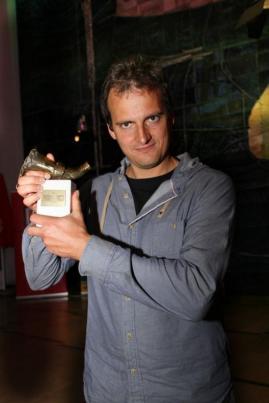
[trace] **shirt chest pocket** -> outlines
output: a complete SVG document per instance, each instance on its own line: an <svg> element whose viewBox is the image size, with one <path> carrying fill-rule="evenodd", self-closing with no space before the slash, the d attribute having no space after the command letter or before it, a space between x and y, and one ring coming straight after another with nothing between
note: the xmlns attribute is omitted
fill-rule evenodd
<svg viewBox="0 0 269 403"><path fill-rule="evenodd" d="M154 222L152 227L151 240L151 255L154 256L175 259L179 258L182 245L183 241L184 233L185 222L182 220L163 220L157 218Z"/></svg>

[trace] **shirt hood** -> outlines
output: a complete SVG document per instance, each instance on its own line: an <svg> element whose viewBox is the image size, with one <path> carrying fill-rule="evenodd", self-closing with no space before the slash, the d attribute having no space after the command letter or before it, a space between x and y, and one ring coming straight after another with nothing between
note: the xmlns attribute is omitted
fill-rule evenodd
<svg viewBox="0 0 269 403"><path fill-rule="evenodd" d="M188 178L189 178L199 170L203 167L203 163L200 161L198 157L193 158L186 152L181 154L175 157L177 158L180 162L177 167L176 167L171 179L175 179L175 183L178 183L177 179L180 175L182 181L182 176ZM120 175L124 175L127 169L127 168L130 164L130 162L127 157L124 157L121 161L120 167L118 171Z"/></svg>

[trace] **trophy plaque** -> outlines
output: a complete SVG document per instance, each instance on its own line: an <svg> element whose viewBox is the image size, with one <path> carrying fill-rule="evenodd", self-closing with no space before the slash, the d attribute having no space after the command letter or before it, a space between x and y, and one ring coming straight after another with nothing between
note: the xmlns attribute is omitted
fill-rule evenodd
<svg viewBox="0 0 269 403"><path fill-rule="evenodd" d="M72 181L79 178L91 169L90 165L86 162L77 168L66 168L62 163L53 161L39 153L36 149L32 149L26 158L20 170L20 175L24 175L28 170L37 170L47 172L50 174L51 179L46 180L42 186L42 193L40 198L37 203L37 213L43 215L61 217L69 214L71 207L71 195L75 188L75 186Z"/></svg>
<svg viewBox="0 0 269 403"><path fill-rule="evenodd" d="M44 182L41 196L37 203L37 213L43 215L61 217L69 214L71 206L71 197L72 187L71 180L48 180Z"/></svg>

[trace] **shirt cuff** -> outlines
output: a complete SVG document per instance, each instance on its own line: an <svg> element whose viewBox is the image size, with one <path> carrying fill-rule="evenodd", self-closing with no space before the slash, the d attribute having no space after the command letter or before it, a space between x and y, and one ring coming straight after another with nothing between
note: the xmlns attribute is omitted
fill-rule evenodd
<svg viewBox="0 0 269 403"><path fill-rule="evenodd" d="M111 242L104 240L94 235L92 235L89 241L84 250L79 263L79 273L83 276L91 276L103 282L105 281L106 275L109 269L111 260L116 248Z"/></svg>

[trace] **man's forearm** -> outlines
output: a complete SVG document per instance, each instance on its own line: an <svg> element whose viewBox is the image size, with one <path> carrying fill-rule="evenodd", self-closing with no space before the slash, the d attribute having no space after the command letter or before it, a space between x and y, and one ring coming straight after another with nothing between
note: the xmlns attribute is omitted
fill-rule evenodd
<svg viewBox="0 0 269 403"><path fill-rule="evenodd" d="M61 258L49 252L42 241L39 237L30 237L25 230L23 236L22 251L26 277L31 289L36 290L45 289L59 282L67 271L75 262L75 260L65 258Z"/></svg>

